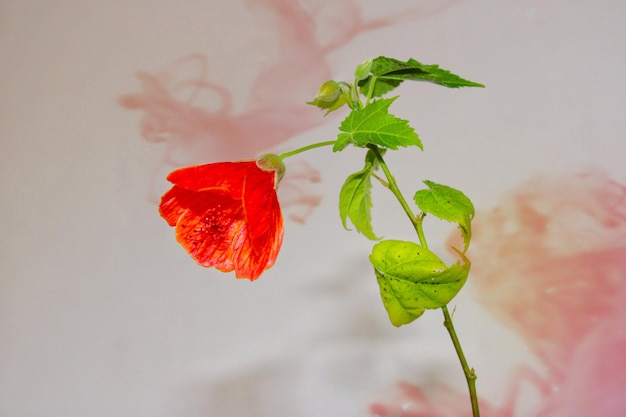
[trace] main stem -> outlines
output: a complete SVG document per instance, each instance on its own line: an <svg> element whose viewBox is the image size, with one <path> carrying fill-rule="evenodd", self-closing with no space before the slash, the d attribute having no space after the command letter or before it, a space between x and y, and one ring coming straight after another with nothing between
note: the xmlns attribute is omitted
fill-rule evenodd
<svg viewBox="0 0 626 417"><path fill-rule="evenodd" d="M477 392L476 389L476 381L477 377L473 368L470 368L468 364L459 341L450 315L446 306L441 307L444 317L444 324L450 336L464 373L468 387L473 415L475 417L479 417L480 415Z"/></svg>
<svg viewBox="0 0 626 417"><path fill-rule="evenodd" d="M472 407L473 417L480 417L478 399L475 382L477 377L473 369L469 367L456 332L450 315L446 306L441 307L444 317L444 324L450 336L464 373L468 387ZM415 216L399 189L394 178L390 172L382 155L376 146L370 144L369 148L374 154L379 163L382 170L386 177L389 189L397 199L412 223L417 233L421 245L428 248L422 226L423 215Z"/></svg>
<svg viewBox="0 0 626 417"><path fill-rule="evenodd" d="M382 156L377 146L373 145L368 145L368 147L374 154L379 163L381 168L387 179L387 186L397 199L410 220L415 229L422 246L427 247L427 245L423 231L422 224L423 216L416 217L399 189Z"/></svg>

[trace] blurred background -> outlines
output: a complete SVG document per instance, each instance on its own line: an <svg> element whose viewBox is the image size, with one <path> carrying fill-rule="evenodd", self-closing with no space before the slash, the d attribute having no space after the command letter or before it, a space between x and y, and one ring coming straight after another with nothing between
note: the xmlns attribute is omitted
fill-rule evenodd
<svg viewBox="0 0 626 417"><path fill-rule="evenodd" d="M346 110L327 115L306 104L325 80L351 80L355 64L380 55L437 64L488 88L455 90L424 83L404 83L391 110L414 125L425 147L388 153L388 164L408 197L427 179L463 190L477 207L470 257L474 265L468 283L451 305L462 345L478 376L478 390L485 416L618 416L626 410L626 217L625 118L626 10L621 1L530 0L513 2L454 0L421 1L312 0L57 2L0 1L0 215L4 222L0 250L0 415L5 417L66 416L442 417L471 415L464 379L438 311L429 311L413 324L395 329L387 319L368 258L373 242L342 228L337 208L339 190L346 176L362 168L363 151L351 148L337 155L324 147L286 160L288 172L279 193L286 221L284 244L275 266L254 283L198 266L176 242L173 230L159 217L157 207L169 171L186 165L255 157L262 152L281 152L334 137ZM386 238L414 240L411 228L385 188L374 186L373 231ZM448 242L456 236L454 227L429 219L425 226L431 247L449 260Z"/></svg>

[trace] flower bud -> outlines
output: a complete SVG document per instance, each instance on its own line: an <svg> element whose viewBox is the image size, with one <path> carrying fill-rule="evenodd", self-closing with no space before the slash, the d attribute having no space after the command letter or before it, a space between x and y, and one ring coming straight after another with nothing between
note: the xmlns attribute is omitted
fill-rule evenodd
<svg viewBox="0 0 626 417"><path fill-rule="evenodd" d="M334 102L338 97L340 93L340 87L338 83L333 80L329 80L322 84L315 98L315 101L325 102L330 103Z"/></svg>
<svg viewBox="0 0 626 417"><path fill-rule="evenodd" d="M372 63L372 59L368 59L362 63L357 66L355 70L355 79L357 83L360 81L365 79L369 77L371 73Z"/></svg>
<svg viewBox="0 0 626 417"><path fill-rule="evenodd" d="M327 114L341 107L346 103L346 99L340 84L333 80L329 80L322 84L314 100L306 103L326 110L327 110Z"/></svg>
<svg viewBox="0 0 626 417"><path fill-rule="evenodd" d="M284 164L282 160L278 155L274 154L263 154L256 159L256 163L259 168L264 171L274 171L276 175L275 182L275 188L277 188L278 184L283 177L285 173L286 169Z"/></svg>

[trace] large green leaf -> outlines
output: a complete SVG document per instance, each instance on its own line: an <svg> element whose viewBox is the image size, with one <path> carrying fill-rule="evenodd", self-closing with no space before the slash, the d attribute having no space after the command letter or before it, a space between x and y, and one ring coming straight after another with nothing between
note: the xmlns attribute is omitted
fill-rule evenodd
<svg viewBox="0 0 626 417"><path fill-rule="evenodd" d="M367 152L365 167L362 170L348 176L340 191L339 206L341 220L344 227L348 230L347 220L350 219L356 230L371 240L378 240L373 231L371 224L371 209L372 205L371 196L371 174L377 165L376 161L371 151Z"/></svg>
<svg viewBox="0 0 626 417"><path fill-rule="evenodd" d="M422 212L431 214L441 219L458 224L464 239L464 252L468 249L471 238L471 221L474 217L475 211L474 207L470 199L460 191L448 186L439 184L427 180L423 182L430 188L423 190L417 191L414 197L415 202Z"/></svg>
<svg viewBox="0 0 626 417"><path fill-rule="evenodd" d="M424 81L430 82L451 88L468 87L485 87L482 84L464 79L459 76L439 67L438 65L431 65L423 64L411 58L405 62L391 58L380 56L372 61L370 77L361 80L359 84L362 94L367 95L373 84L374 89L370 97L379 97L388 92L396 88L403 80Z"/></svg>
<svg viewBox="0 0 626 417"><path fill-rule="evenodd" d="M374 268L378 283L383 304L388 313L391 322L395 327L410 323L422 315L425 310L439 308L449 303L456 295L466 282L470 267L470 261L462 254L463 264L458 262L449 267L435 254L428 249L413 242L394 240L385 240L375 245L370 256L370 260Z"/></svg>
<svg viewBox="0 0 626 417"><path fill-rule="evenodd" d="M338 134L338 139L333 149L335 151L341 150L351 143L357 146L364 147L371 144L390 149L396 149L400 146L407 146L414 145L422 148L421 142L417 134L407 121L396 117L388 112L389 107L397 97L393 98L376 100L360 110L353 110L340 125L339 130L344 133Z"/></svg>

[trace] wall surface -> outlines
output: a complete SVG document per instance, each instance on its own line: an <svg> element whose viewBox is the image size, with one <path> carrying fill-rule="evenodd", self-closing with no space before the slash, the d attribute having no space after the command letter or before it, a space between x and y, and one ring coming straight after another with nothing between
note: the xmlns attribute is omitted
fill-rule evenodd
<svg viewBox="0 0 626 417"><path fill-rule="evenodd" d="M575 417L620 415L626 407L626 167L626 82L626 11L622 1L373 0L100 1L7 1L0 2L0 175L2 234L0 245L0 415L4 417L193 416L248 417L446 417L471 415L464 380L438 311L430 311L411 325L395 328L389 323L368 258L372 243L355 232L344 231L337 210L337 195L346 176L362 168L363 151L355 148L337 154L324 147L289 159L279 195L285 218L285 242L275 265L254 282L198 266L174 239L174 231L158 216L158 199L169 187L167 172L188 165L255 157L264 152L282 152L314 142L334 139L345 110L327 116L307 104L326 79L350 80L355 64L380 55L433 63L486 85L485 89L448 89L425 83L402 84L392 110L415 126L426 149L388 153L388 162L402 189L411 194L427 179L457 187L473 199L476 208L470 280L450 306L467 358L478 374L478 388L484 416ZM412 229L384 187L374 184L373 229L385 238L414 240ZM426 225L432 248L452 260L445 246L455 227L433 221Z"/></svg>

